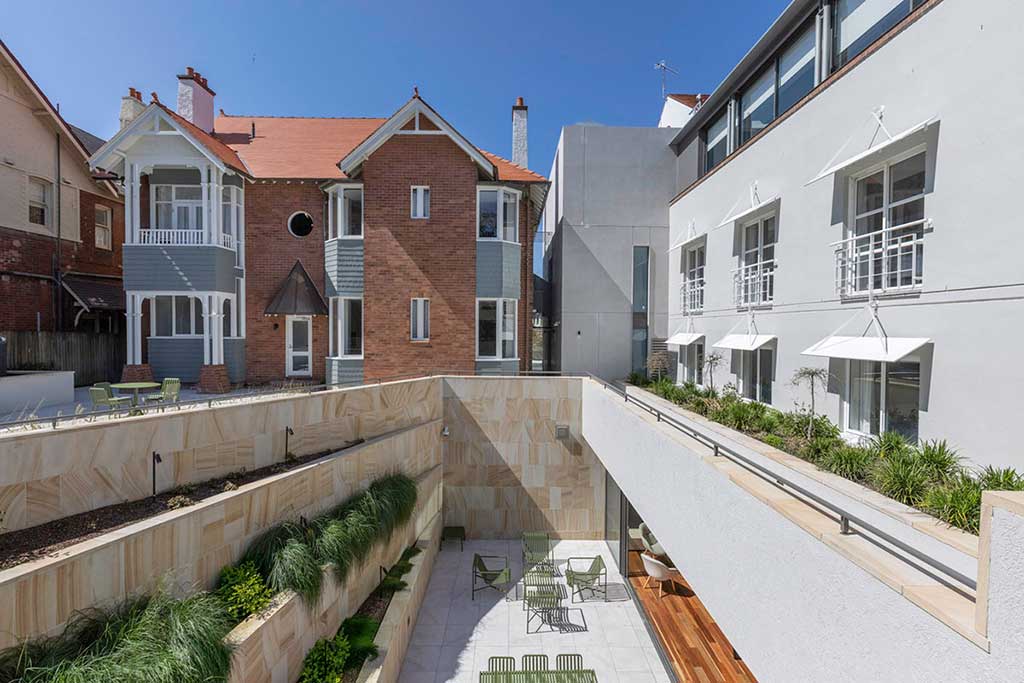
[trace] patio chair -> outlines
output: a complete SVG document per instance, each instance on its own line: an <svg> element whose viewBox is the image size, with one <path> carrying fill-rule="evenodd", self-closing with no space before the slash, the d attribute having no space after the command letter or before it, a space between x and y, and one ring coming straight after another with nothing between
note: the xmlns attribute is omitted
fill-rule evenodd
<svg viewBox="0 0 1024 683"><path fill-rule="evenodd" d="M116 397L108 394L108 390L100 386L93 386L89 388L89 395L94 409L105 408L110 410L114 410L122 406L131 406L131 397Z"/></svg>
<svg viewBox="0 0 1024 683"><path fill-rule="evenodd" d="M646 551L651 554L660 557L665 557L666 554L656 538L645 523L639 524L640 539Z"/></svg>
<svg viewBox="0 0 1024 683"><path fill-rule="evenodd" d="M556 656L556 670L561 671L576 671L584 669L582 654L560 654Z"/></svg>
<svg viewBox="0 0 1024 683"><path fill-rule="evenodd" d="M489 658L488 663L488 672L515 672L515 658L510 656L494 656Z"/></svg>
<svg viewBox="0 0 1024 683"><path fill-rule="evenodd" d="M522 551L524 568L534 566L543 566L550 567L554 572L554 563L552 557L550 540L547 533L541 532L524 532L522 535Z"/></svg>
<svg viewBox="0 0 1024 683"><path fill-rule="evenodd" d="M575 602L575 595L579 595L582 603L584 599L582 591L587 590L593 595L601 594L607 602L607 568L601 556L590 558L568 558L566 566L566 583L572 590L572 601ZM578 569L581 563L588 563L585 569Z"/></svg>
<svg viewBox="0 0 1024 683"><path fill-rule="evenodd" d="M545 654L527 654L522 656L522 670L530 672L544 671L548 671L548 656Z"/></svg>
<svg viewBox="0 0 1024 683"><path fill-rule="evenodd" d="M179 399L181 382L179 378L168 378L163 378L160 391L144 395L143 399L145 403L158 402L177 402Z"/></svg>
<svg viewBox="0 0 1024 683"><path fill-rule="evenodd" d="M666 581L673 581L671 570L666 564L655 558L645 555L641 555L645 571L648 575L642 587L647 588L651 580L657 581L659 585L659 590L658 597L661 598L663 594L663 586Z"/></svg>
<svg viewBox="0 0 1024 683"><path fill-rule="evenodd" d="M525 596L531 592L531 587L536 592L547 590L556 590L557 588L555 577L550 567L546 566L536 566L527 569L524 573L522 578L524 599L523 604L523 610L526 610Z"/></svg>
<svg viewBox="0 0 1024 683"><path fill-rule="evenodd" d="M531 634L530 625L535 618L539 618L542 626L546 624L554 630L556 621L551 617L553 613L561 612L561 597L556 591L540 591L524 595L524 602L527 612L526 633Z"/></svg>
<svg viewBox="0 0 1024 683"><path fill-rule="evenodd" d="M508 558L503 556L495 556L474 554L472 569L472 585L471 600L475 600L475 593L489 588L501 592L506 591L511 582L511 573ZM485 560L501 560L504 564L498 567L492 562L490 567ZM478 588L478 580L483 583Z"/></svg>

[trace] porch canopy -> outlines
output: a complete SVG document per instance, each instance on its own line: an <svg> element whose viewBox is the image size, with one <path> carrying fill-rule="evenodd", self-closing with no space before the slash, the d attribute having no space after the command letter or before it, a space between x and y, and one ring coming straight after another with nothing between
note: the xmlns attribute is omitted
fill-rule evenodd
<svg viewBox="0 0 1024 683"><path fill-rule="evenodd" d="M287 277L281 283L264 312L265 315L328 315L328 308L326 303L300 261L297 260Z"/></svg>
<svg viewBox="0 0 1024 683"><path fill-rule="evenodd" d="M673 335L666 340L666 344L671 345L688 346L704 338L706 336L702 333L688 332L681 332Z"/></svg>
<svg viewBox="0 0 1024 683"><path fill-rule="evenodd" d="M777 339L776 335L748 334L727 334L724 338L712 345L717 348L744 351L754 351L764 346Z"/></svg>
<svg viewBox="0 0 1024 683"><path fill-rule="evenodd" d="M842 359L889 362L897 362L931 342L930 338L887 337L875 336L831 336L823 339L802 352L802 355Z"/></svg>
<svg viewBox="0 0 1024 683"><path fill-rule="evenodd" d="M125 311L125 295L121 279L101 279L78 275L64 275L61 279L62 287L71 294L75 301L85 312L96 311Z"/></svg>
<svg viewBox="0 0 1024 683"><path fill-rule="evenodd" d="M931 117L895 135L890 135L883 129L887 137L882 141L866 149L830 166L805 183L805 187L833 175L844 171L861 162L868 163L880 158L898 143L927 128L936 121L936 117Z"/></svg>

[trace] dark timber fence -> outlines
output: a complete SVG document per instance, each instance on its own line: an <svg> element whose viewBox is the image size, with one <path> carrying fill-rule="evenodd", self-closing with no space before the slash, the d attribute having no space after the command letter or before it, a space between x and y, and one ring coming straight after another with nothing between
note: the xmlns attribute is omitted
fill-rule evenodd
<svg viewBox="0 0 1024 683"><path fill-rule="evenodd" d="M119 381L126 358L126 347L123 335L100 333L70 332L0 331L0 335L7 338L7 370L75 370L75 385L80 386L102 381Z"/></svg>

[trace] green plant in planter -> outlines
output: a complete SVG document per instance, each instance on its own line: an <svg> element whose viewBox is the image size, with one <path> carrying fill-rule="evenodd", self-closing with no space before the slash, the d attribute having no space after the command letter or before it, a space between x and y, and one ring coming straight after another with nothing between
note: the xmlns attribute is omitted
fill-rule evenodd
<svg viewBox="0 0 1024 683"><path fill-rule="evenodd" d="M785 442L783 438L775 434L768 433L770 434L764 434L760 436L760 440L772 447L782 450L785 446Z"/></svg>
<svg viewBox="0 0 1024 683"><path fill-rule="evenodd" d="M990 465L985 467L982 471L979 477L979 484L982 490L993 490L1024 491L1024 477L1012 468L997 468Z"/></svg>
<svg viewBox="0 0 1024 683"><path fill-rule="evenodd" d="M349 659L350 647L347 639L343 632L338 632L333 639L319 639L307 654L304 661L299 683L341 683Z"/></svg>
<svg viewBox="0 0 1024 683"><path fill-rule="evenodd" d="M855 481L864 481L868 479L877 460L876 454L870 449L844 445L832 449L823 455L820 465L830 472Z"/></svg>
<svg viewBox="0 0 1024 683"><path fill-rule="evenodd" d="M907 505L916 506L920 504L929 487L930 479L930 472L912 449L890 450L886 456L880 456L872 475L874 483L883 494ZM879 449L871 449L878 454Z"/></svg>
<svg viewBox="0 0 1024 683"><path fill-rule="evenodd" d="M249 561L236 566L227 566L222 569L219 577L217 593L234 619L239 622L251 615L264 609L270 602L273 595L271 590L266 584L253 562Z"/></svg>
<svg viewBox="0 0 1024 683"><path fill-rule="evenodd" d="M888 431L878 436L872 438L869 443L869 448L872 448L880 458L887 458L891 456L906 454L912 448L904 436L896 432Z"/></svg>
<svg viewBox="0 0 1024 683"><path fill-rule="evenodd" d="M242 563L251 562L265 579L266 584L275 594L285 590L293 590L309 606L315 605L321 593L323 576L320 563L312 547L316 539L316 530L313 525L289 521L272 528L256 539L242 557Z"/></svg>
<svg viewBox="0 0 1024 683"><path fill-rule="evenodd" d="M833 451L843 446L842 441L836 437L820 435L815 437L810 441L804 443L800 450L799 456L813 463L818 464L824 461L829 455Z"/></svg>
<svg viewBox="0 0 1024 683"><path fill-rule="evenodd" d="M648 381L646 377L641 373L637 372L631 372L627 378L628 383L639 387L643 387L647 385Z"/></svg>
<svg viewBox="0 0 1024 683"><path fill-rule="evenodd" d="M373 642L380 625L380 622L367 616L357 614L345 620L341 625L340 632L344 634L348 641L350 648L348 663L348 668L360 668L366 659L375 658L379 653L378 646Z"/></svg>
<svg viewBox="0 0 1024 683"><path fill-rule="evenodd" d="M924 441L917 450L918 459L928 470L933 481L937 483L943 483L952 479L961 472L961 459L956 450L948 445L945 440Z"/></svg>
<svg viewBox="0 0 1024 683"><path fill-rule="evenodd" d="M980 526L980 509L983 489L977 480L965 473L960 473L944 485L930 489L925 495L922 502L923 508L949 524L969 532L977 534Z"/></svg>

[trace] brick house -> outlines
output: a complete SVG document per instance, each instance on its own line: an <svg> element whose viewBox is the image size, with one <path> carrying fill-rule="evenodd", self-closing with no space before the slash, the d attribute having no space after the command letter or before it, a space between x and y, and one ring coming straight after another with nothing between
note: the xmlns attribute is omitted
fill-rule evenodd
<svg viewBox="0 0 1024 683"><path fill-rule="evenodd" d="M121 246L124 234L122 202L113 183L91 177L86 159L103 141L67 123L4 43L0 41L0 168L0 300L0 331L52 330L119 331L122 327L124 303L121 281Z"/></svg>
<svg viewBox="0 0 1024 683"><path fill-rule="evenodd" d="M122 130L91 158L92 165L124 177L129 219L124 255L129 334L127 375L175 376L208 388L295 380L340 383L425 371L512 372L529 368L533 236L549 183L526 168L526 108L520 100L512 110L517 164L477 148L416 94L389 118L314 118L214 115L214 92L204 77L190 68L180 76L176 112L155 100L145 105L134 89L122 102Z"/></svg>

